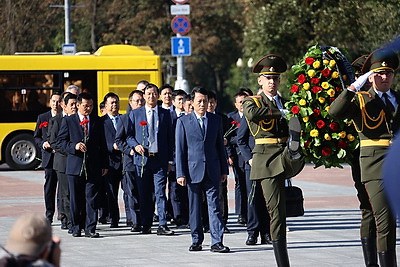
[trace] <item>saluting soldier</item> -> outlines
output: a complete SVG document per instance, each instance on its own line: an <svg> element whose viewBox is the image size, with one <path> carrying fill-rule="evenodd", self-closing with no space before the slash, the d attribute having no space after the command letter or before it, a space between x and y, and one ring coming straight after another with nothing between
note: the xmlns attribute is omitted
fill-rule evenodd
<svg viewBox="0 0 400 267"><path fill-rule="evenodd" d="M280 74L287 70L286 62L280 56L274 55L267 55L257 62L253 68L252 72L259 73L258 80L259 85L262 87L262 91L259 95L246 98L243 103L243 112L246 118L251 133L255 139L255 146L252 152L253 156L251 164L251 168L250 179L257 183L261 184L268 211L271 218L271 234L275 257L278 266L290 266L287 252L286 229L285 179L291 178L300 172L304 166L304 160L300 151L300 135L301 127L298 118L294 117L288 123L285 117L284 100L278 93L278 89L280 82Z"/></svg>
<svg viewBox="0 0 400 267"><path fill-rule="evenodd" d="M332 104L329 113L333 116L339 118L348 118L353 119L356 128L359 133L360 143L360 154L361 180L365 187L368 194L376 224L377 232L377 249L381 266L396 266L396 257L395 253L396 237L396 223L387 201L382 180L382 165L391 140L398 129L400 124L400 113L398 110L398 103L400 103L400 94L390 89L393 83L394 71L399 66L399 59L394 51L386 49L379 49L370 54L366 60L362 70L365 74L359 77L348 89L343 91L339 96ZM367 92L358 92L367 80L373 85Z"/></svg>

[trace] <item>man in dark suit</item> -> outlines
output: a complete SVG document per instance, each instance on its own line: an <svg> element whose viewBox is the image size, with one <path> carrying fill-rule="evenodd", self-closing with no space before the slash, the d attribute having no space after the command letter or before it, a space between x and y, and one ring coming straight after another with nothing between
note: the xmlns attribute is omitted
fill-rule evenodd
<svg viewBox="0 0 400 267"><path fill-rule="evenodd" d="M170 167L170 163L173 159L173 151L172 147L173 141L171 116L169 111L157 106L157 101L159 96L158 87L153 84L148 84L144 90L145 106L132 111L129 115L133 125L128 130L128 134L127 141L129 146L135 150L134 160L139 176L139 199L141 215L142 229L141 233L146 234L151 233L152 217L154 205L152 199L152 181L154 185L157 209L159 218L159 226L157 231L157 235L172 235L175 233L169 229L167 225L166 210L166 195L167 173Z"/></svg>
<svg viewBox="0 0 400 267"><path fill-rule="evenodd" d="M115 141L118 147L123 152L123 171L122 188L124 192L124 197L127 225L131 227L131 232L141 232L141 225L142 225L140 217L138 184L137 179L139 179L134 162L134 149L128 145L127 140L128 129L133 126L128 114L128 113L121 116L117 126L117 131L115 137ZM130 92L129 98L129 102L132 111L144 105L143 92L138 90Z"/></svg>
<svg viewBox="0 0 400 267"><path fill-rule="evenodd" d="M60 97L60 93L54 91L50 99L50 104L51 110L41 114L38 117L34 134L34 138L37 145L41 150L42 156L42 162L41 164L44 169L45 175L44 194L45 204L46 210L45 215L51 224L52 223L56 205L55 197L56 199L57 179L57 175L53 167L53 162L54 154L49 142L48 141L48 126L50 118L56 116L61 110L59 103Z"/></svg>
<svg viewBox="0 0 400 267"><path fill-rule="evenodd" d="M102 117L105 139L106 139L108 163L108 173L104 177L104 183L106 191L106 198L111 221L110 228L117 228L120 218L118 202L118 195L119 185L122 178L122 154L115 142L115 137L117 129L118 120L120 119L119 108L119 97L114 93L107 93L104 98L105 108L106 114Z"/></svg>
<svg viewBox="0 0 400 267"><path fill-rule="evenodd" d="M376 224L377 238L377 250L380 262L380 266L397 266L396 259L396 221L390 209L386 194L384 190L385 186L382 180L383 176L383 172L382 167L392 139L397 133L400 126L400 114L398 106L400 102L400 94L390 88L393 84L394 72L399 67L399 59L397 54L393 51L389 49L378 49L369 55L364 64L362 70L363 74L348 88L341 93L331 105L329 112L332 116L339 118L347 118L352 119L359 134L360 144L360 154L361 182L363 183L368 194ZM367 92L358 92L367 80L373 85Z"/></svg>
<svg viewBox="0 0 400 267"><path fill-rule="evenodd" d="M227 145L228 163L233 167L235 178L235 213L238 214L238 223L242 224L246 224L247 220L247 196L246 187L245 166L245 162L238 147L237 140L237 133L238 129L234 129L227 137ZM242 105L243 99L248 95L244 92L237 92L234 97L236 110L227 114L231 127L237 127L237 125L240 125L240 122L243 116L243 109ZM239 123L235 125L233 122Z"/></svg>
<svg viewBox="0 0 400 267"><path fill-rule="evenodd" d="M72 115L76 113L76 102L77 96L69 92L65 92L61 94L60 104L63 110L63 111L58 114L50 119L49 124L49 133L48 139L50 143L51 148L55 151L54 156L53 169L57 172L58 184L58 189L57 193L59 201L59 210L61 217L61 229L70 229L72 225L71 224L70 208L69 191L68 181L67 176L65 172L66 167L67 153L60 148L56 146L57 138L63 117Z"/></svg>
<svg viewBox="0 0 400 267"><path fill-rule="evenodd" d="M201 210L203 193L206 195L207 200L211 240L211 252L229 252L229 248L223 245L223 240L224 224L222 219L221 208L219 202L219 193L221 181L225 182L227 178L228 168L224 144L221 118L214 114L206 112L208 104L208 91L202 88L198 87L191 92L192 102L195 111L190 114L180 117L177 122L176 129L176 162L177 182L182 186L188 185L189 195L189 218L192 240L192 244L189 248L189 251L198 251L202 250L202 243L204 239L204 234L202 224L202 214Z"/></svg>
<svg viewBox="0 0 400 267"><path fill-rule="evenodd" d="M63 118L57 141L57 146L68 152L66 170L68 178L70 193L71 219L72 222L73 236L77 237L81 236L81 229L85 228L85 237L96 238L100 235L95 231L98 217L97 206L98 185L99 181L108 171L104 133L103 126L99 117L95 114L91 114L93 109L93 99L91 95L87 93L82 93L78 96L77 103L77 114Z"/></svg>

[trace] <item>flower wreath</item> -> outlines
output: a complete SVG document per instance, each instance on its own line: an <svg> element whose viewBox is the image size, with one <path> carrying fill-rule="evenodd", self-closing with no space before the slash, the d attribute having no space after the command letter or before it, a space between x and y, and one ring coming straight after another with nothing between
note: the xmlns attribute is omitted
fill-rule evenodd
<svg viewBox="0 0 400 267"><path fill-rule="evenodd" d="M291 67L295 77L289 80L289 86L291 98L285 105L289 112L287 115L288 118L295 116L299 117L302 127L301 143L305 157L305 161L309 163L314 163L314 167L325 166L326 168L335 167L342 168L342 164L351 162L353 155L353 151L359 146L358 136L351 120L338 120L331 117L328 112L331 104L343 89L343 82L347 79L346 75L341 76L338 66L339 63L332 59L326 58L320 46L316 45L310 48L298 64ZM332 47L327 49L328 54L334 55L341 52L336 48Z"/></svg>

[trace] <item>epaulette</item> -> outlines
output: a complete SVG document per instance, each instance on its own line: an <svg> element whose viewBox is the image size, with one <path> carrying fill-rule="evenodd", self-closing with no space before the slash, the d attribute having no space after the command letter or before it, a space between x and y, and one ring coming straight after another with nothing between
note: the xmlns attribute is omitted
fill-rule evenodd
<svg viewBox="0 0 400 267"><path fill-rule="evenodd" d="M360 96L368 96L369 98L373 98L371 94L369 92L365 91L360 91L355 93Z"/></svg>
<svg viewBox="0 0 400 267"><path fill-rule="evenodd" d="M259 109L261 106L261 104L259 99L257 99L262 97L259 95L252 95L254 96L249 96L249 98L253 100Z"/></svg>

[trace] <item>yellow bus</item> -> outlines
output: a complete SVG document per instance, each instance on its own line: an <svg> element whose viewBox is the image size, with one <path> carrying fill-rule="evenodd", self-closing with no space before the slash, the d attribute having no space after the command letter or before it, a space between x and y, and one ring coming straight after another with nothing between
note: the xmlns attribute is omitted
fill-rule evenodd
<svg viewBox="0 0 400 267"><path fill-rule="evenodd" d="M94 54L84 53L78 53L74 55L39 54L31 54L27 53L14 55L0 55L0 144L1 148L0 163L6 162L11 169L33 169L39 165L40 152L34 142L33 135L38 114L49 110L49 99L53 91L64 91L71 83L92 94L95 100L95 112L98 112L98 104L108 92L113 92L119 95L121 102L121 111L127 106L129 93L136 88L137 81L146 80L157 85L161 85L161 72L160 57L153 52L150 47L142 47L127 45L109 45L99 48Z"/></svg>

